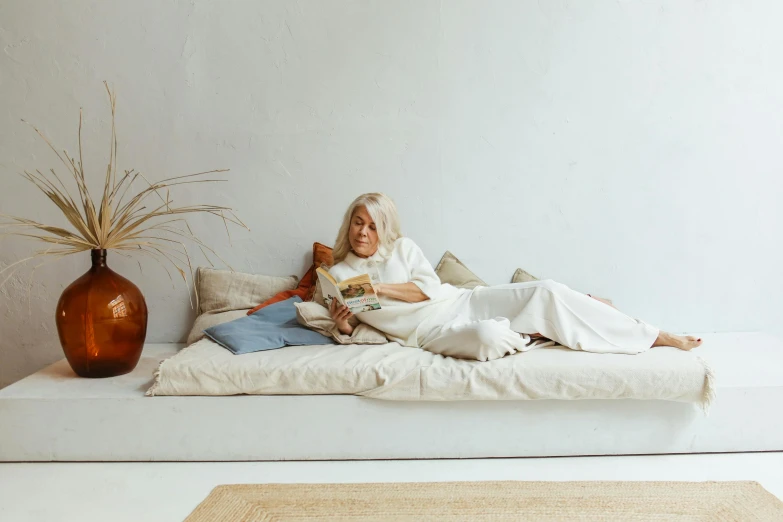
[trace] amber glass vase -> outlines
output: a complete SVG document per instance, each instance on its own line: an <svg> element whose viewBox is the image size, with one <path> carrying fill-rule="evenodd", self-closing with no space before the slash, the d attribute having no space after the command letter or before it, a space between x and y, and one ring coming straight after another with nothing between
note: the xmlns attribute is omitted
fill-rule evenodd
<svg viewBox="0 0 783 522"><path fill-rule="evenodd" d="M139 361L145 340L148 315L146 303L140 291L132 282L113 271L106 265L106 250L91 250L92 266L90 270L76 280L65 289L59 300L56 311L56 321L59 338L67 360L77 375L90 378L99 378L121 375L132 371Z"/></svg>

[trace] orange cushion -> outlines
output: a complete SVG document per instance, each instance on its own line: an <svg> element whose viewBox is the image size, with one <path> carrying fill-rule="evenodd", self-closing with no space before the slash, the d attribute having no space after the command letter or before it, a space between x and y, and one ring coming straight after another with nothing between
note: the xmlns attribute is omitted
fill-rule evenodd
<svg viewBox="0 0 783 522"><path fill-rule="evenodd" d="M332 248L317 242L313 243L313 259L315 267L320 267L322 263L330 267L334 264L333 255L333 250Z"/></svg>
<svg viewBox="0 0 783 522"><path fill-rule="evenodd" d="M313 246L313 278L307 298L302 299L306 301L312 301L314 295L316 290L317 276L315 272L315 269L324 265L327 267L331 267L334 263L333 256L333 249L325 245L316 242Z"/></svg>
<svg viewBox="0 0 783 522"><path fill-rule="evenodd" d="M267 306L290 298L298 295L304 301L311 301L315 292L317 279L315 269L323 264L329 266L333 265L332 248L317 242L313 244L313 264L301 279L297 288L292 290L282 291L248 311L247 316Z"/></svg>

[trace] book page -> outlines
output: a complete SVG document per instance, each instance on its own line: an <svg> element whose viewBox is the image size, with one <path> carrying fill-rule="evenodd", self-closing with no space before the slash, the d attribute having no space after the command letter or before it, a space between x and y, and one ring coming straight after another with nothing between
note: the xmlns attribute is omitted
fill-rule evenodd
<svg viewBox="0 0 783 522"><path fill-rule="evenodd" d="M357 313L381 309L380 302L372 284L369 274L365 274L341 281L338 285L344 304L350 309L353 314Z"/></svg>

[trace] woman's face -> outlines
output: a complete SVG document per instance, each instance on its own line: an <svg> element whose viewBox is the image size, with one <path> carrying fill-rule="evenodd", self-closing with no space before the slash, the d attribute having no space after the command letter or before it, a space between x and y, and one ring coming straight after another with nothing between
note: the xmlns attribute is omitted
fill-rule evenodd
<svg viewBox="0 0 783 522"><path fill-rule="evenodd" d="M372 255L377 251L378 245L378 237L376 225L364 206L359 206L355 210L352 216L349 232L349 242L354 253L361 257L368 257Z"/></svg>

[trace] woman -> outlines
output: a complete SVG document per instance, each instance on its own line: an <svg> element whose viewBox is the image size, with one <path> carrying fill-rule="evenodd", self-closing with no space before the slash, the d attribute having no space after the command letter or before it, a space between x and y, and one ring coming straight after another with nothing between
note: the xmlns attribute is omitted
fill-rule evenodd
<svg viewBox="0 0 783 522"><path fill-rule="evenodd" d="M603 353L637 354L655 346L672 346L684 350L693 349L702 343L701 339L667 333L626 315L615 308L551 280L464 289L442 283L418 246L410 239L401 235L396 207L391 199L381 193L367 193L356 198L346 211L333 251L335 265L328 270L339 281L369 272L382 309L354 314L333 299L330 311L341 333L351 335L357 319L382 331L391 339L403 345L417 347L446 356L483 361L492 360L537 346L534 338L545 337L572 349Z"/></svg>

